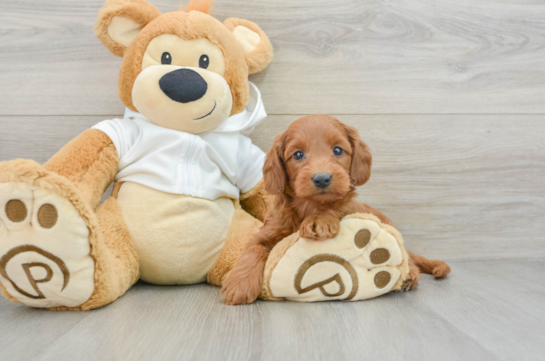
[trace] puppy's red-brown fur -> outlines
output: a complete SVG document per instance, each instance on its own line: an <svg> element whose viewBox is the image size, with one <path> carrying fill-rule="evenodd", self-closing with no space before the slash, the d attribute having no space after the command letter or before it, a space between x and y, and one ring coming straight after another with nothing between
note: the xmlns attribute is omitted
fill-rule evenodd
<svg viewBox="0 0 545 361"><path fill-rule="evenodd" d="M264 167L264 180L267 191L276 196L269 207L263 226L249 243L233 269L223 284L222 290L227 304L247 304L253 302L258 296L262 287L264 267L270 252L275 245L287 236L299 230L301 237L318 241L335 237L340 229L340 220L346 215L356 213L372 213L384 223L393 225L391 221L381 212L354 200L356 187L364 184L370 179L372 158L369 148L359 137L357 130L327 115L310 115L297 120L282 134L277 137L268 153ZM410 258L409 263L410 271L408 280L404 283L403 288L409 290L415 287L420 277L420 272L432 274L437 278L446 277L451 268L442 261L428 259L409 252Z"/></svg>

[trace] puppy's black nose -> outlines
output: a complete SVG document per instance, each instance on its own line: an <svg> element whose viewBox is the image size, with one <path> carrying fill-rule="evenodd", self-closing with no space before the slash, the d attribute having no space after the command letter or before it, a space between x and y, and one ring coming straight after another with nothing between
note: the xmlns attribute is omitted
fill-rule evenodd
<svg viewBox="0 0 545 361"><path fill-rule="evenodd" d="M332 182L332 178L330 174L326 172L321 172L323 173L318 173L313 176L312 180L316 187L320 188L324 188L328 187L331 183Z"/></svg>
<svg viewBox="0 0 545 361"><path fill-rule="evenodd" d="M159 85L162 91L171 99L177 102L186 103L197 100L203 97L207 90L207 83L198 73L190 69L177 69L162 76L159 81Z"/></svg>

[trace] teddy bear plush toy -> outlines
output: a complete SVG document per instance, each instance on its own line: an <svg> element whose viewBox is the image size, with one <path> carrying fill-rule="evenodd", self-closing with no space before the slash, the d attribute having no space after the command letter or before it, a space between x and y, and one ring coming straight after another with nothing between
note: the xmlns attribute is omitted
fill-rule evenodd
<svg viewBox="0 0 545 361"><path fill-rule="evenodd" d="M164 14L144 0L108 0L98 14L95 35L115 55L123 57L118 82L119 97L126 107L124 118L102 121L72 140L42 166L33 161L20 159L0 163L0 283L3 295L13 301L40 308L83 310L101 307L119 298L139 279L154 284L171 285L206 282L220 286L250 238L259 228L271 196L265 192L262 179L264 154L247 136L266 116L258 89L248 81L248 75L267 68L273 56L271 42L259 26L247 20L231 18L221 22L210 16L211 1L192 0L185 9ZM397 289L408 272L407 257L400 235L370 215L354 215L344 220L339 239L313 246L296 234L283 241L273 252L266 267L262 298L310 301L329 299L365 299ZM392 256L378 264L349 261L368 259L370 252L379 247L388 249ZM114 182L113 194L100 205L104 192Z"/></svg>

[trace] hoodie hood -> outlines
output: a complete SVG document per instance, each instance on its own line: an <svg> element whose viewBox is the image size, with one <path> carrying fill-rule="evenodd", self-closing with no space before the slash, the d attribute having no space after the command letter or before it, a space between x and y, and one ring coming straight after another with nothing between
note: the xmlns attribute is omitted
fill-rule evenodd
<svg viewBox="0 0 545 361"><path fill-rule="evenodd" d="M257 125L261 123L267 116L259 89L251 82L249 82L249 102L242 112L229 117L215 129L205 132L206 133L222 133L239 132L244 135L249 135ZM146 117L139 113L126 108L124 116L126 118L137 118L144 119L149 122Z"/></svg>

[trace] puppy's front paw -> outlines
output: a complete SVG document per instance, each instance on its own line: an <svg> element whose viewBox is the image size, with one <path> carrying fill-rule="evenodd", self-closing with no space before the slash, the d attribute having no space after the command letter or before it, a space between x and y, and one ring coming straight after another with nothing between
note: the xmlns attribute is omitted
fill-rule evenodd
<svg viewBox="0 0 545 361"><path fill-rule="evenodd" d="M263 277L261 273L248 273L235 268L224 282L222 288L222 292L224 295L224 300L225 304L232 305L250 304L256 300L260 293L263 280Z"/></svg>
<svg viewBox="0 0 545 361"><path fill-rule="evenodd" d="M323 240L336 237L340 230L340 220L333 217L310 216L305 219L302 223L300 227L300 233L301 237L311 240Z"/></svg>

